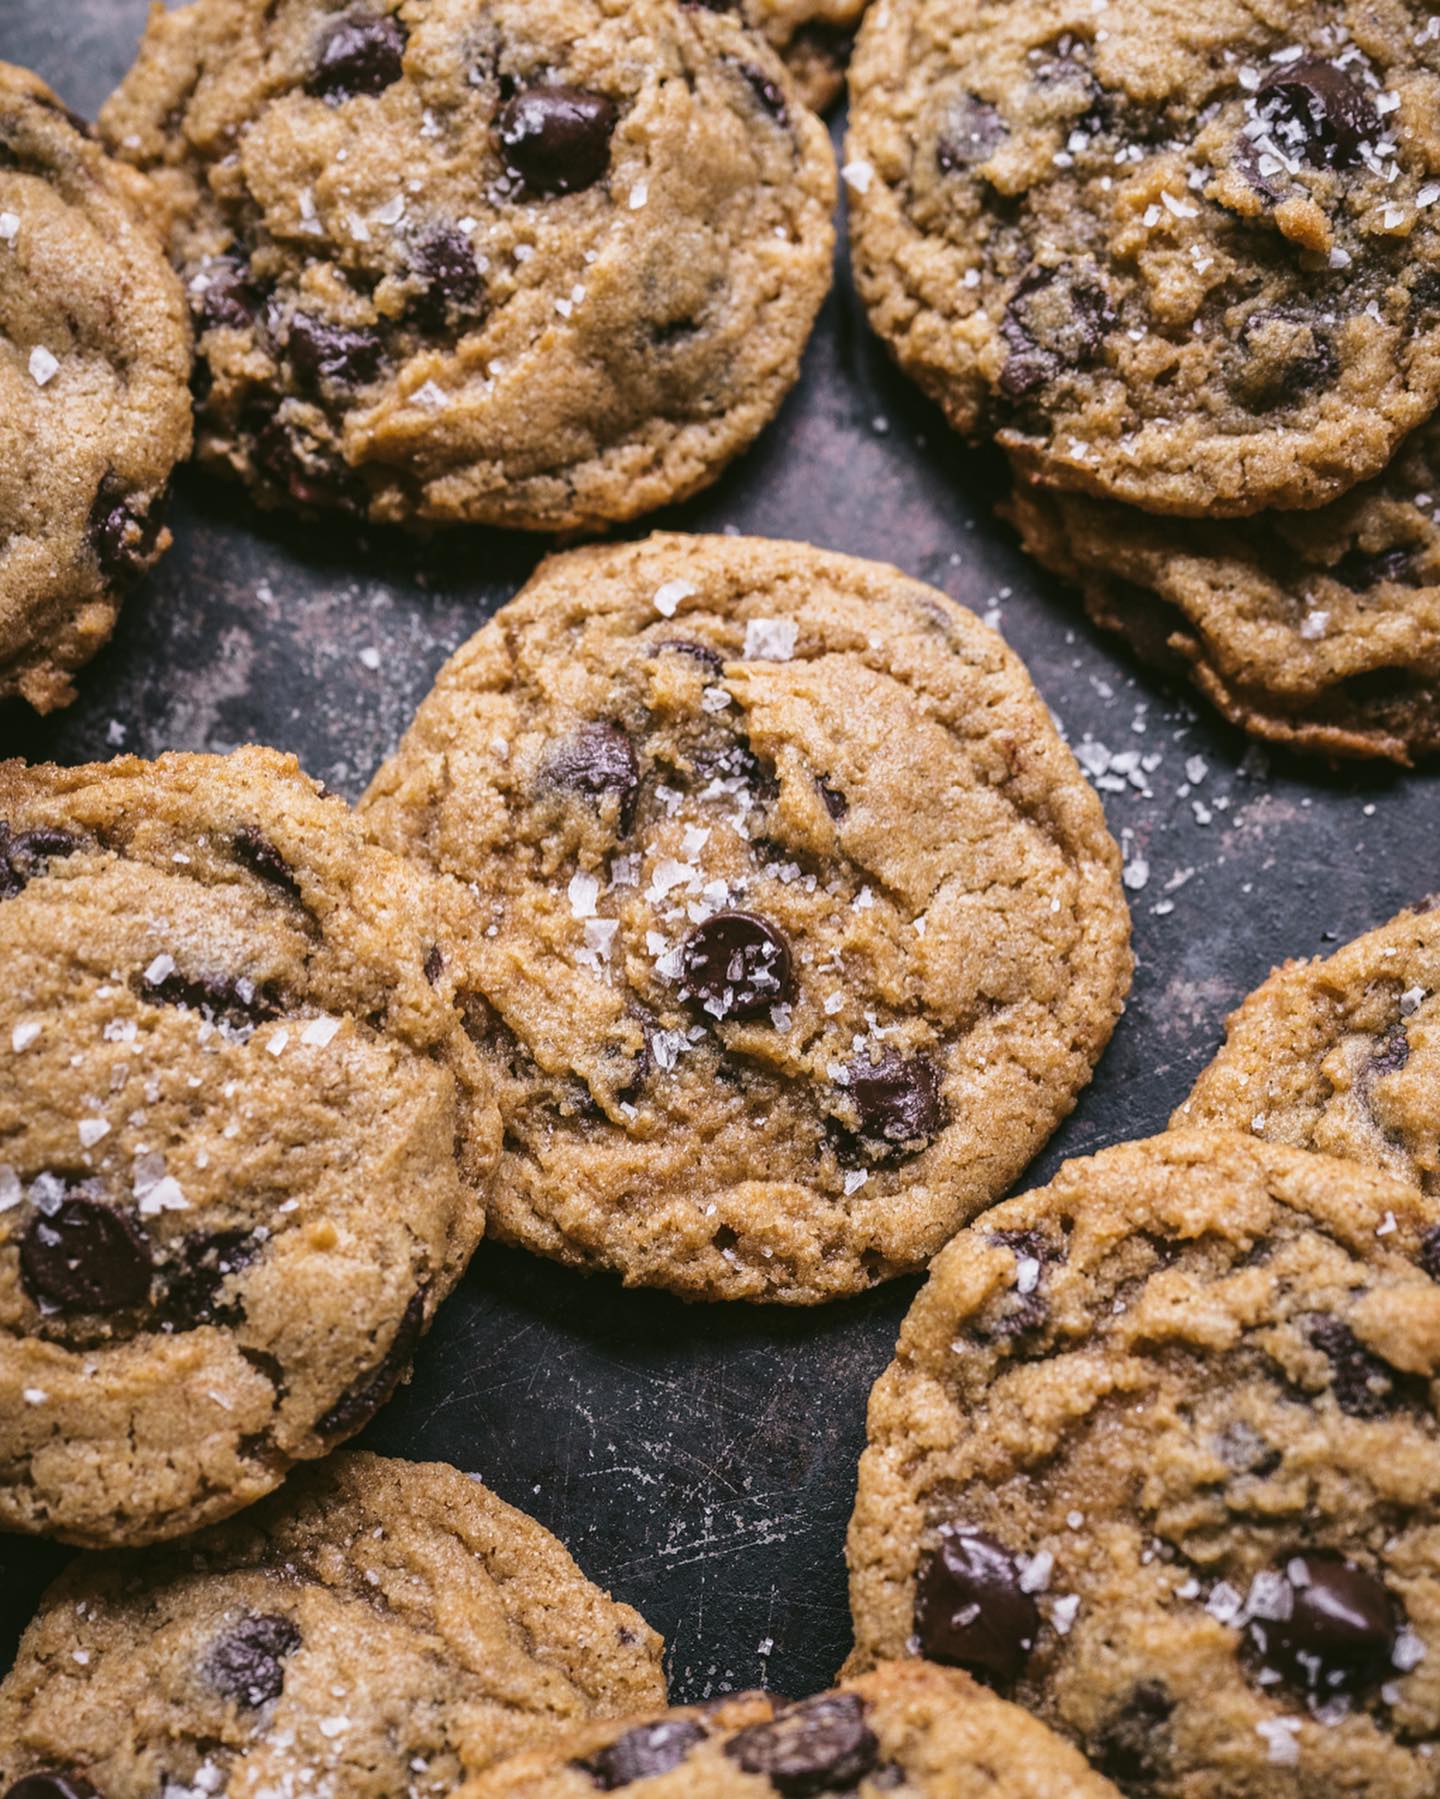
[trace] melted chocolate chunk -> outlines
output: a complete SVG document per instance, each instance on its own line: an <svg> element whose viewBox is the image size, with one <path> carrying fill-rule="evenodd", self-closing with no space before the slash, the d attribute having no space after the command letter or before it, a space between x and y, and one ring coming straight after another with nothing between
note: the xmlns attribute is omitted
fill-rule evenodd
<svg viewBox="0 0 1440 1799"><path fill-rule="evenodd" d="M937 1134L943 1122L939 1073L933 1061L923 1053L905 1059L890 1049L876 1062L863 1053L848 1065L849 1082L846 1090L855 1107L859 1122L859 1134L881 1153L893 1157L919 1152Z"/></svg>
<svg viewBox="0 0 1440 1799"><path fill-rule="evenodd" d="M1397 546L1380 552L1365 552L1357 546L1347 551L1327 573L1350 591L1360 593L1385 583L1413 585L1415 553L1411 548Z"/></svg>
<svg viewBox="0 0 1440 1799"><path fill-rule="evenodd" d="M337 102L361 95L377 95L401 78L407 37L399 20L391 14L377 15L359 12L341 18L333 25L320 46L313 74L306 91Z"/></svg>
<svg viewBox="0 0 1440 1799"><path fill-rule="evenodd" d="M1311 1552L1291 1557L1278 1572L1277 1602L1265 1609L1288 1611L1280 1618L1252 1617L1246 1627L1253 1658L1263 1667L1278 1671L1297 1686L1320 1698L1377 1684L1395 1675L1393 1656L1404 1614L1380 1579L1333 1553Z"/></svg>
<svg viewBox="0 0 1440 1799"><path fill-rule="evenodd" d="M380 333L374 329L345 327L299 311L290 317L287 342L289 360L298 378L313 388L328 385L353 389L375 380L380 372L384 346Z"/></svg>
<svg viewBox="0 0 1440 1799"><path fill-rule="evenodd" d="M187 1331L208 1324L236 1324L243 1318L243 1308L238 1302L219 1304L219 1291L229 1276L242 1270L258 1256L261 1245L252 1231L236 1229L223 1231L194 1233L183 1239L177 1258L163 1270L164 1295L158 1313L161 1323L177 1331Z"/></svg>
<svg viewBox="0 0 1440 1799"><path fill-rule="evenodd" d="M74 854L81 846L80 839L59 827L39 827L14 833L6 821L0 819L0 900L16 897L30 881L46 873L50 859Z"/></svg>
<svg viewBox="0 0 1440 1799"><path fill-rule="evenodd" d="M191 303L201 331L225 327L244 329L252 324L260 308L262 297L258 288L253 282L249 263L235 254L214 258L202 271L205 284L201 291L191 290Z"/></svg>
<svg viewBox="0 0 1440 1799"><path fill-rule="evenodd" d="M89 1781L78 1775L54 1770L42 1770L24 1776L7 1789L4 1799L102 1799L102 1795Z"/></svg>
<svg viewBox="0 0 1440 1799"><path fill-rule="evenodd" d="M1422 1240L1419 1253L1419 1260L1422 1270L1433 1280L1440 1282L1440 1225L1431 1229Z"/></svg>
<svg viewBox="0 0 1440 1799"><path fill-rule="evenodd" d="M1360 145L1379 136L1380 124L1369 96L1332 63L1319 59L1303 59L1273 70L1261 85L1256 98L1260 116L1271 125L1273 135L1280 149L1317 167L1353 166L1360 161Z"/></svg>
<svg viewBox="0 0 1440 1799"><path fill-rule="evenodd" d="M955 97L946 110L936 146L936 165L943 175L975 166L989 160L1008 136L1008 129L998 110L991 104L967 92Z"/></svg>
<svg viewBox="0 0 1440 1799"><path fill-rule="evenodd" d="M301 902L301 890L293 872L278 849L255 827L246 824L234 837L233 846L236 857L251 873L278 889L294 901Z"/></svg>
<svg viewBox="0 0 1440 1799"><path fill-rule="evenodd" d="M767 1777L775 1790L791 1799L850 1790L876 1766L879 1750L877 1739L865 1720L863 1703L856 1694L826 1694L786 1708L770 1723L753 1725L739 1732L725 1744L724 1754L746 1772Z"/></svg>
<svg viewBox="0 0 1440 1799"><path fill-rule="evenodd" d="M188 976L173 968L162 975L152 976L149 970L140 978L139 993L146 1002L186 1007L200 1011L213 1022L225 1022L237 1028L251 1027L279 1016L282 1008L275 996L244 977L236 978L210 975Z"/></svg>
<svg viewBox="0 0 1440 1799"><path fill-rule="evenodd" d="M584 725L554 748L545 766L549 778L560 787L598 798L614 793L619 799L622 832L629 829L640 784L639 764L631 740L619 726L609 722Z"/></svg>
<svg viewBox="0 0 1440 1799"><path fill-rule="evenodd" d="M989 1234L988 1241L1009 1250L1016 1260L1016 1286L993 1301L994 1313L981 1334L990 1340L1009 1341L1043 1329L1050 1317L1049 1302L1039 1290L1040 1277L1046 1264L1053 1259L1063 1260L1063 1254L1057 1256L1041 1233L1031 1230L1003 1230ZM1031 1277L1028 1291L1021 1291L1019 1283L1024 1275ZM1037 1263L1038 1269L1022 1269L1021 1263Z"/></svg>
<svg viewBox="0 0 1440 1799"><path fill-rule="evenodd" d="M112 586L124 588L136 581L154 562L162 528L159 510L147 511L141 502L124 495L108 476L100 486L89 517L88 539L103 577Z"/></svg>
<svg viewBox="0 0 1440 1799"><path fill-rule="evenodd" d="M837 822L848 815L849 805L848 800L843 792L833 787L823 780L818 780L817 785L823 802L831 818Z"/></svg>
<svg viewBox="0 0 1440 1799"><path fill-rule="evenodd" d="M665 653L682 655L701 663L709 673L718 674L724 669L724 657L710 646L688 640L670 639L656 644L653 649L656 655Z"/></svg>
<svg viewBox="0 0 1440 1799"><path fill-rule="evenodd" d="M1019 281L1006 307L1000 330L1010 350L1000 378L1001 390L1012 399L1025 399L1066 372L1081 369L1096 359L1106 337L1118 321L1098 276L1063 266L1033 269Z"/></svg>
<svg viewBox="0 0 1440 1799"><path fill-rule="evenodd" d="M349 1435L378 1411L398 1383L409 1364L423 1334L425 1323L425 1298L423 1290L413 1296L406 1307L389 1348L375 1369L355 1383L315 1423L315 1432L322 1436Z"/></svg>
<svg viewBox="0 0 1440 1799"><path fill-rule="evenodd" d="M789 117L785 96L779 85L762 71L749 64L742 64L739 71L762 110L777 123L785 124Z"/></svg>
<svg viewBox="0 0 1440 1799"><path fill-rule="evenodd" d="M671 1719L638 1726L577 1764L601 1791L616 1791L638 1781L653 1778L669 1772L681 1764L695 1745L704 1739L707 1733L703 1726L689 1719Z"/></svg>
<svg viewBox="0 0 1440 1799"><path fill-rule="evenodd" d="M149 1296L153 1268L149 1240L131 1218L82 1190L72 1189L51 1209L36 1208L20 1241L21 1281L34 1303L64 1312L108 1312L143 1304Z"/></svg>
<svg viewBox="0 0 1440 1799"><path fill-rule="evenodd" d="M257 428L254 455L258 469L284 489L300 506L331 507L358 512L363 510L363 487L350 469L318 445L304 431L275 416Z"/></svg>
<svg viewBox="0 0 1440 1799"><path fill-rule="evenodd" d="M960 1667L985 1680L1008 1685L1019 1676L1039 1634L1040 1618L1034 1599L1020 1588L1020 1572L1012 1555L992 1537L965 1525L942 1525L935 1547L924 1557L918 1575L915 1620L922 1650L931 1659Z"/></svg>
<svg viewBox="0 0 1440 1799"><path fill-rule="evenodd" d="M1167 1770L1170 1758L1168 1722L1174 1710L1174 1702L1162 1682L1146 1679L1135 1686L1123 1707L1111 1715L1100 1728L1094 1760L1099 1771L1129 1791L1155 1784Z"/></svg>
<svg viewBox="0 0 1440 1799"><path fill-rule="evenodd" d="M502 109L497 124L499 143L507 168L533 196L549 197L581 191L598 181L608 170L611 138L619 115L615 103L603 95L570 87L545 85L525 88L511 98Z"/></svg>
<svg viewBox="0 0 1440 1799"><path fill-rule="evenodd" d="M409 305L410 314L424 330L438 333L477 314L484 294L483 284L471 242L458 231L441 228L431 232L414 244L410 253L411 265L422 286Z"/></svg>
<svg viewBox="0 0 1440 1799"><path fill-rule="evenodd" d="M290 1617L277 1614L250 1614L214 1644L203 1667L206 1679L215 1690L243 1709L256 1709L278 1698L284 1687L284 1661L301 1645L301 1631Z"/></svg>
<svg viewBox="0 0 1440 1799"><path fill-rule="evenodd" d="M1231 384L1234 392L1250 409L1262 411L1293 404L1334 383L1340 364L1329 331L1316 319L1295 308L1261 308L1251 312L1240 326L1236 368Z"/></svg>
<svg viewBox="0 0 1440 1799"><path fill-rule="evenodd" d="M1350 1416L1373 1419L1388 1415L1397 1403L1395 1370L1364 1347L1348 1325L1334 1317L1320 1317L1311 1321L1308 1331L1310 1342L1323 1353L1329 1362L1331 1371L1330 1385L1340 1409Z"/></svg>
<svg viewBox="0 0 1440 1799"><path fill-rule="evenodd" d="M794 994L792 958L788 943L778 928L757 915L739 910L716 913L689 932L681 947L681 993L716 1021L761 1015L773 1007L790 1002Z"/></svg>

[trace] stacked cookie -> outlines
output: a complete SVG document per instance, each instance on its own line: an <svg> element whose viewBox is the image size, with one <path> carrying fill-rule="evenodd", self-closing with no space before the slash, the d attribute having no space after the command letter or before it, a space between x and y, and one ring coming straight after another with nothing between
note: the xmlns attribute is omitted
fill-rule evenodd
<svg viewBox="0 0 1440 1799"><path fill-rule="evenodd" d="M849 174L854 273L877 331L961 431L998 437L1017 474L1011 514L1031 552L1080 586L1092 618L1122 633L1142 654L1184 668L1226 714L1261 736L1337 754L1407 759L1436 747L1440 673L1432 413L1440 396L1435 277L1440 160L1432 119L1439 68L1433 36L1409 7L1330 4L1267 9L1225 0L1200 17L1176 0L1036 0L884 0L866 21L853 70Z"/></svg>

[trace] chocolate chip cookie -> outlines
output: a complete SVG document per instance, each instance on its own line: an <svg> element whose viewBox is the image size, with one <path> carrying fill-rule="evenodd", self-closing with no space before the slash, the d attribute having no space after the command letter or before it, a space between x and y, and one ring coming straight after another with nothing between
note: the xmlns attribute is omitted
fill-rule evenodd
<svg viewBox="0 0 1440 1799"><path fill-rule="evenodd" d="M1129 981L1128 918L1104 816L1017 658L970 613L891 568L765 539L661 537L556 557L450 661L361 808L377 839L468 884L473 901L460 981L472 1037L499 1082L506 1143L489 1215L493 1233L551 1256L698 1297L817 1302L924 1264L959 1224L1005 1189L1068 1111L1107 1041Z"/></svg>
<svg viewBox="0 0 1440 1799"><path fill-rule="evenodd" d="M1379 471L1440 398L1440 133L1440 43L1410 6L1324 0L1280 6L1225 0L1199 10L1181 0L886 0L868 15L853 67L848 170L856 277L876 328L902 364L965 432L996 432L1024 472L1048 484L1126 500L1155 511L1200 517L1319 505Z"/></svg>
<svg viewBox="0 0 1440 1799"><path fill-rule="evenodd" d="M896 1359L874 1389L849 1546L856 1671L908 1652L965 1668L1072 1737L1123 1791L1166 1799L1318 1799L1338 1793L1382 1799L1430 1799L1440 1730L1440 1427L1434 1402L1440 1365L1440 1206L1408 1185L1339 1161L1221 1131L1183 1131L1067 1163L1051 1185L994 1208L945 1249L903 1327Z"/></svg>
<svg viewBox="0 0 1440 1799"><path fill-rule="evenodd" d="M834 165L828 139L767 47L729 14L660 0L571 0L550 9L527 0L200 0L152 19L137 64L101 117L114 149L156 174L178 218L172 246L195 305L203 386L198 453L244 478L264 502L345 509L399 523L477 521L551 530L627 518L705 486L767 423L798 373L800 355L830 278Z"/></svg>
<svg viewBox="0 0 1440 1799"><path fill-rule="evenodd" d="M642 1788L647 1799L763 1799L763 1795L910 1795L932 1799L1119 1799L1114 1786L1091 1771L1073 1748L1023 1711L999 1699L962 1673L922 1662L890 1663L833 1691L792 1705L755 1692L646 1719L587 1726L552 1746L506 1759L462 1790L462 1799L586 1799L590 1794Z"/></svg>
<svg viewBox="0 0 1440 1799"><path fill-rule="evenodd" d="M1440 910L1407 912L1324 959L1294 961L1279 968L1227 1021L1227 1040L1171 1123L1224 1128L1366 1164L1440 1196ZM1437 1239L1435 1266L1440 1273L1440 1244Z"/></svg>
<svg viewBox="0 0 1440 1799"><path fill-rule="evenodd" d="M182 1795L344 1795L344 1799L436 1799L493 1758L594 1716L665 1704L660 1640L636 1612L592 1586L556 1538L455 1468L341 1453L245 1515L182 1544L136 1554L81 1558L50 1590L0 1691L0 1790L13 1781L7 1799L175 1799Z"/></svg>
<svg viewBox="0 0 1440 1799"><path fill-rule="evenodd" d="M0 763L0 1520L2 1526L94 1545L162 1539L228 1514L273 1489L295 1461L321 1456L368 1421L406 1370L417 1343L483 1232L483 1188L498 1151L498 1120L486 1071L456 1023L442 887L366 843L344 802L322 797L289 757L253 749L226 758L183 755L72 769Z"/></svg>
<svg viewBox="0 0 1440 1799"><path fill-rule="evenodd" d="M125 590L156 561L170 542L160 514L171 472L190 447L190 329L183 291L159 244L148 210L155 200L142 176L108 159L81 122L31 73L0 61L0 700L19 695L41 713L66 705L75 697L71 676L110 638Z"/></svg>
<svg viewBox="0 0 1440 1799"><path fill-rule="evenodd" d="M1264 739L1332 756L1384 758L1403 764L1440 748L1440 423L1431 421L1410 437L1382 475L1323 508L1224 522L1162 520L1112 502L1040 489L1021 480L1004 508L1029 551L1048 567L1078 585L1091 620L1122 635L1145 660L1187 676L1233 722Z"/></svg>

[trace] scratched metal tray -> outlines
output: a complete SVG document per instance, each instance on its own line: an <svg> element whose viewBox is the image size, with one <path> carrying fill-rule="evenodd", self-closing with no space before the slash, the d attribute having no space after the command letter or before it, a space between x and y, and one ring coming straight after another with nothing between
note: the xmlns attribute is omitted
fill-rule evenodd
<svg viewBox="0 0 1440 1799"><path fill-rule="evenodd" d="M1127 857L1139 968L1128 1012L1088 1094L1032 1172L1042 1180L1064 1156L1160 1129L1216 1042L1224 1013L1282 957L1313 953L1379 922L1436 886L1435 794L1423 776L1344 774L1254 751L1242 737L1129 663L1085 625L1062 591L1028 564L991 513L1001 476L992 460L967 453L889 367L865 327L842 261L798 390L754 451L705 497L653 519L656 526L780 535L897 563L989 617L1020 652L1098 786ZM458 1463L557 1532L593 1578L638 1606L667 1637L676 1698L763 1683L794 1695L827 1684L849 1645L842 1548L870 1383L888 1360L914 1281L818 1311L692 1306L487 1246L422 1348L414 1377L363 1436L374 1449ZM547 546L538 539L469 531L426 545L344 524L325 532L254 514L237 492L190 474L178 484L174 551L127 609L115 641L82 678L79 703L47 721L0 707L0 752L71 761L172 748L222 750L251 739L295 750L311 773L353 798L396 741L444 657L516 589ZM0 57L36 67L74 108L92 114L130 61L147 0L0 0ZM63 1551L0 1537L0 1669Z"/></svg>

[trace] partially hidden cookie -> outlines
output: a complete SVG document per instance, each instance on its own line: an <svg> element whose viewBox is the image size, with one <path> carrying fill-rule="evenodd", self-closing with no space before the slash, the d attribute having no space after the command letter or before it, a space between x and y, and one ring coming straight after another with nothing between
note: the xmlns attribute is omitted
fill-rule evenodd
<svg viewBox="0 0 1440 1799"><path fill-rule="evenodd" d="M556 557L451 660L361 806L378 840L467 884L474 902L460 981L471 1035L499 1083L506 1141L489 1215L494 1234L563 1260L697 1297L816 1302L922 1265L960 1224L1009 1185L1071 1107L1108 1038L1129 981L1128 916L1104 816L1016 656L968 611L893 569L783 542L664 535Z"/></svg>
<svg viewBox="0 0 1440 1799"><path fill-rule="evenodd" d="M1181 1131L1067 1163L1049 1186L993 1208L946 1248L904 1324L895 1361L874 1388L849 1545L856 1671L909 1652L966 1668L1073 1739L1123 1792L1162 1799L1432 1798L1440 1729L1440 1433L1435 1397L1440 1365L1440 1206L1410 1186L1346 1163L1220 1131Z"/></svg>
<svg viewBox="0 0 1440 1799"><path fill-rule="evenodd" d="M1440 44L1400 1L1263 5L1223 0L1200 11L1179 0L881 0L866 17L852 69L847 171L855 274L873 323L898 360L966 433L995 433L1027 475L1048 484L1125 500L1155 511L1201 517L1320 505L1380 470L1440 398L1440 132Z"/></svg>
<svg viewBox="0 0 1440 1799"><path fill-rule="evenodd" d="M322 1456L367 1421L407 1369L417 1343L484 1231L484 1186L498 1151L498 1120L487 1073L456 1023L441 885L367 844L343 801L323 797L289 757L251 749L225 758L184 754L71 769L0 763L0 1484L0 1525L88 1544L137 1543L173 1535L230 1513L275 1488L293 1462Z"/></svg>
<svg viewBox="0 0 1440 1799"><path fill-rule="evenodd" d="M239 474L263 502L352 510L391 522L484 522L550 530L625 519L701 488L761 430L789 388L830 276L835 164L827 137L762 41L728 13L656 0L362 0L340 11L326 0L197 0L177 12L153 14L137 63L101 116L108 143L156 176L177 217L171 245L196 311L203 394L198 423L200 457Z"/></svg>
<svg viewBox="0 0 1440 1799"><path fill-rule="evenodd" d="M763 1693L747 1693L649 1718L589 1725L547 1748L528 1751L497 1764L463 1789L461 1799L588 1799L593 1793L638 1790L648 1799L761 1799L767 1796L843 1795L866 1799L885 1793L927 1799L1117 1799L1115 1787L1091 1771L1074 1748L1018 1708L999 1699L959 1671L920 1662L888 1664L817 1697L789 1705Z"/></svg>
<svg viewBox="0 0 1440 1799"><path fill-rule="evenodd" d="M125 592L169 546L161 510L172 470L189 453L191 333L184 294L159 241L146 182L134 171L112 161L44 84L26 70L0 61L0 700L19 695L41 713L66 705L75 697L72 676L109 639Z"/></svg>
<svg viewBox="0 0 1440 1799"><path fill-rule="evenodd" d="M1092 621L1119 634L1147 661L1188 676L1228 719L1263 739L1332 756L1383 758L1405 765L1440 748L1440 427L1432 421L1411 436L1382 475L1323 508L1223 522L1160 519L1109 501L1043 489L1020 480L1003 508L1038 561L1078 586Z"/></svg>
<svg viewBox="0 0 1440 1799"><path fill-rule="evenodd" d="M1177 1128L1193 1125L1249 1132L1264 1139L1351 1160L1406 1180L1440 1197L1440 910L1411 911L1351 942L1330 957L1290 962L1275 970L1227 1021L1225 1043L1170 1122ZM1440 1245L1437 1241L1435 1266L1440 1273Z"/></svg>
<svg viewBox="0 0 1440 1799"><path fill-rule="evenodd" d="M238 1519L179 1544L135 1554L79 1558L49 1591L0 1690L0 1786L10 1799L140 1799L224 1793L230 1799L332 1794L350 1799L438 1799L491 1759L595 1717L665 1704L660 1640L637 1613L594 1587L551 1533L454 1468L343 1452Z"/></svg>

